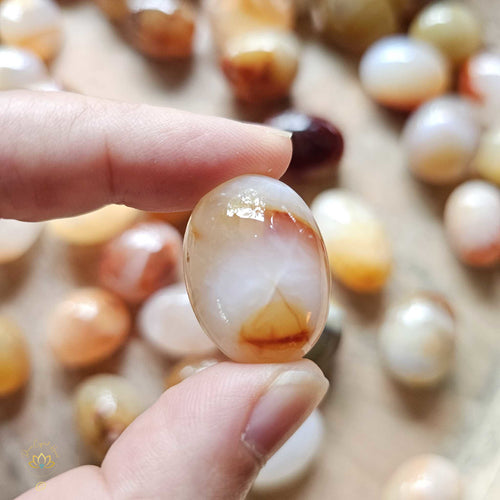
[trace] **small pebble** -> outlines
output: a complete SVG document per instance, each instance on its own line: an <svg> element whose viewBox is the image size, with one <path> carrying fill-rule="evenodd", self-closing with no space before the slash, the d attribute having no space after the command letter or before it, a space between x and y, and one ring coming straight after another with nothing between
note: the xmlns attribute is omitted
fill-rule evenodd
<svg viewBox="0 0 500 500"><path fill-rule="evenodd" d="M474 168L477 173L486 180L494 183L500 186L500 126L497 126L485 131L481 137L477 151L473 161Z"/></svg>
<svg viewBox="0 0 500 500"><path fill-rule="evenodd" d="M44 223L38 223L26 222L10 219L0 219L0 265L17 260L25 254L34 244L39 237L44 227Z"/></svg>
<svg viewBox="0 0 500 500"><path fill-rule="evenodd" d="M379 334L379 351L383 361L390 374L399 382L410 387L425 387L437 385L449 372L454 360L456 337L456 328L454 314L451 308L444 298L439 295L424 292L416 294L405 299L391 307L387 313Z"/></svg>
<svg viewBox="0 0 500 500"><path fill-rule="evenodd" d="M165 380L165 386L167 389L178 384L193 375L202 371L207 368L227 359L221 352L216 352L210 355L188 356L177 363L173 366Z"/></svg>

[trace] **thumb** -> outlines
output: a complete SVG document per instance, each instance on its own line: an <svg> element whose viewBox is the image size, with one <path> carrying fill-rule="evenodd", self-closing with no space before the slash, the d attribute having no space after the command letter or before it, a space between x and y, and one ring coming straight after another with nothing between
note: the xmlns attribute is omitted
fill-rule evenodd
<svg viewBox="0 0 500 500"><path fill-rule="evenodd" d="M248 365L225 362L206 369L165 392L155 404L132 423L109 450L100 469L90 472L85 468L76 469L50 481L44 491L39 492L37 498L67 498L59 495L64 491L72 492L72 498L87 498L86 491L93 494L92 498L105 500L174 498L180 500L197 498L214 499L237 499L245 496L262 465L294 432L320 402L327 390L328 383L318 368L310 361L302 360L295 363L284 364ZM77 479L71 474L79 474L85 484L76 487ZM97 489L88 476L95 476L100 484Z"/></svg>

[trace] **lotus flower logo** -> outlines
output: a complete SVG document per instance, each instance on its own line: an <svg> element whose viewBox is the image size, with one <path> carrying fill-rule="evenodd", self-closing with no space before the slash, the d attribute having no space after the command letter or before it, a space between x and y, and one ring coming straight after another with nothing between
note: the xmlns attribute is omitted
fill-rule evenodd
<svg viewBox="0 0 500 500"><path fill-rule="evenodd" d="M32 459L29 463L29 466L33 468L34 469L49 469L55 466L55 464L51 457L51 455L45 455L41 452L38 456L33 454Z"/></svg>

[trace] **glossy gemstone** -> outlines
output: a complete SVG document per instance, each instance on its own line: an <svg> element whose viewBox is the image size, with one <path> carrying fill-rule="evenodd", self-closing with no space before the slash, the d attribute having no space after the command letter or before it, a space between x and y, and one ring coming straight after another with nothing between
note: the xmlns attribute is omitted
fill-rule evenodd
<svg viewBox="0 0 500 500"><path fill-rule="evenodd" d="M464 491L460 475L454 464L447 459L436 455L418 455L406 461L396 470L387 483L381 500L464 500Z"/></svg>
<svg viewBox="0 0 500 500"><path fill-rule="evenodd" d="M9 45L20 46L33 52L45 61L49 61L59 52L62 42L62 18L59 6L53 0L4 0L0 5L0 32L2 41Z"/></svg>
<svg viewBox="0 0 500 500"><path fill-rule="evenodd" d="M125 30L133 45L141 52L150 57L158 59L181 58L190 56L192 52L192 45L195 28L195 13L193 9L187 2L176 0L128 0L129 13L126 23Z"/></svg>
<svg viewBox="0 0 500 500"><path fill-rule="evenodd" d="M443 53L452 64L459 64L478 50L482 43L482 29L478 18L474 11L466 3L451 1L438 1L423 9L413 21L409 30L411 36L430 43Z"/></svg>
<svg viewBox="0 0 500 500"><path fill-rule="evenodd" d="M444 218L445 227L449 242L460 259L467 264L480 267L493 265L500 261L500 190L493 185L483 181L476 180L466 182L455 189L446 202Z"/></svg>
<svg viewBox="0 0 500 500"><path fill-rule="evenodd" d="M305 170L311 168L320 166L326 163L336 165L340 160L342 156L344 148L344 142L343 137L338 128L328 121L324 119L308 115L297 111L290 110L274 116L266 121L267 125L283 130L292 132L293 154L289 168L299 170Z"/></svg>
<svg viewBox="0 0 500 500"><path fill-rule="evenodd" d="M55 236L67 243L77 245L92 245L101 244L109 240L119 234L130 226L136 221L140 214L138 210L121 205L109 205L97 210L78 216L53 220L48 223L48 229Z"/></svg>
<svg viewBox="0 0 500 500"><path fill-rule="evenodd" d="M143 337L164 354L172 356L205 355L217 349L214 344L200 326L192 309L184 283L179 283L160 290L147 299L140 311L138 317L138 327Z"/></svg>
<svg viewBox="0 0 500 500"><path fill-rule="evenodd" d="M253 485L253 491L260 493L265 493L291 486L305 475L319 457L325 433L323 419L319 411L315 410L311 414L297 430L273 456L268 460L259 473Z"/></svg>
<svg viewBox="0 0 500 500"><path fill-rule="evenodd" d="M479 121L470 102L457 97L445 96L429 101L416 110L407 121L402 136L402 141L407 157L408 164L413 174L420 179L431 184L446 184L455 182L462 179L467 173L479 142L481 130Z"/></svg>
<svg viewBox="0 0 500 500"><path fill-rule="evenodd" d="M329 311L325 327L320 337L317 342L305 357L316 363L327 377L330 377L336 353L340 345L342 334L343 312L338 304L330 300Z"/></svg>
<svg viewBox="0 0 500 500"><path fill-rule="evenodd" d="M188 356L177 363L173 366L165 380L165 387L168 388L178 384L193 375L202 371L207 368L227 359L221 352L216 352L210 355Z"/></svg>
<svg viewBox="0 0 500 500"><path fill-rule="evenodd" d="M379 334L379 344L381 357L390 374L398 381L412 387L437 385L449 372L454 359L456 336L454 312L444 298L437 294L425 293L418 293L403 300L389 309Z"/></svg>
<svg viewBox="0 0 500 500"><path fill-rule="evenodd" d="M40 235L44 227L44 223L37 223L25 222L8 219L0 219L0 264L7 263L16 260L26 253L33 245Z"/></svg>
<svg viewBox="0 0 500 500"><path fill-rule="evenodd" d="M286 97L295 78L298 68L299 48L297 38L292 31L294 20L294 8L292 2L280 0L211 0L208 5L213 31L220 57L222 68L236 96L241 100L253 103L260 103Z"/></svg>
<svg viewBox="0 0 500 500"><path fill-rule="evenodd" d="M342 48L357 53L361 53L377 40L398 31L398 22L390 0L320 0L315 2L310 2L313 6L313 16L316 26L329 39Z"/></svg>
<svg viewBox="0 0 500 500"><path fill-rule="evenodd" d="M98 459L102 459L110 447L127 427L144 409L139 393L131 383L121 376L105 374L92 376L80 384L76 391L74 403L77 428L82 439Z"/></svg>
<svg viewBox="0 0 500 500"><path fill-rule="evenodd" d="M64 300L57 305L52 313L49 323L48 336L49 343L57 359L64 365L70 368L79 368L88 366L101 361L109 357L123 345L129 333L131 322L130 313L120 299L107 291L97 288L83 288L73 292Z"/></svg>
<svg viewBox="0 0 500 500"><path fill-rule="evenodd" d="M488 181L495 183L500 186L500 126L497 126L490 129L483 133L480 140L479 146L473 161L474 168L478 174Z"/></svg>
<svg viewBox="0 0 500 500"><path fill-rule="evenodd" d="M27 343L26 343L23 332L15 322L3 316L0 316L0 397L8 395L20 389L27 382L30 372L30 362Z"/></svg>
<svg viewBox="0 0 500 500"><path fill-rule="evenodd" d="M426 42L405 36L399 35L385 38L378 41L369 48L362 57L360 65L360 77L362 85L369 96L382 105L399 110L408 111L417 107L425 101L444 93L449 85L450 77L448 63L438 50Z"/></svg>
<svg viewBox="0 0 500 500"><path fill-rule="evenodd" d="M392 253L391 246L384 228L381 222L369 206L355 195L340 189L333 189L322 192L312 203L312 211L320 229L326 245L332 274L347 287L359 292L374 292L380 290L386 282L390 274L392 266Z"/></svg>
<svg viewBox="0 0 500 500"><path fill-rule="evenodd" d="M290 188L279 181L261 176L242 176L222 184L202 198L193 212L185 236L185 256L184 265L187 288L193 308L203 328L221 350L233 360L244 362L281 362L299 359L311 348L323 329L328 312L329 280L328 266L323 242L311 213L304 201Z"/></svg>
<svg viewBox="0 0 500 500"><path fill-rule="evenodd" d="M484 51L469 58L460 70L459 79L459 86L460 92L477 100L482 106L485 119L491 123L495 123L498 119L498 115L500 108L500 54L492 52Z"/></svg>
<svg viewBox="0 0 500 500"><path fill-rule="evenodd" d="M176 229L169 224L158 221L138 223L113 239L104 247L99 270L99 277L100 283L130 303L139 303L161 288L179 281L182 274L181 268L182 262L182 238Z"/></svg>
<svg viewBox="0 0 500 500"><path fill-rule="evenodd" d="M41 59L31 52L20 48L0 45L0 90L29 89L34 89L37 85L41 85L51 81L46 68Z"/></svg>

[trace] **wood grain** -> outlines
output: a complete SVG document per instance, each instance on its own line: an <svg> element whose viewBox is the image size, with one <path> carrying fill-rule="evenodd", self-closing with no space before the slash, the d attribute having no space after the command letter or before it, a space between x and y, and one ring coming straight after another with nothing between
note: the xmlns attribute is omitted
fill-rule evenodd
<svg viewBox="0 0 500 500"><path fill-rule="evenodd" d="M337 184L358 193L374 206L386 224L393 241L396 263L394 275L384 293L373 296L358 296L336 285L334 293L346 311L345 335L336 364L331 391L323 406L328 429L323 456L309 477L290 490L272 497L285 500L377 500L385 480L402 460L420 452L437 452L454 459L467 479L467 500L500 499L500 271L476 271L465 268L450 253L442 229L442 210L450 189L428 188L409 176L398 137L405 118L380 109L363 94L358 81L356 61L305 36L302 65L292 98L297 108L329 118L345 132L346 150ZM54 474L91 461L74 432L71 402L73 387L87 374L67 374L60 369L51 357L44 340L48 312L72 287L95 283L95 264L99 249L70 250L45 234L28 255L14 264L0 268L0 311L16 318L28 334L33 360L32 381L23 393L0 403L0 498L11 498L41 480L28 466L23 451L35 440L53 442L59 452ZM243 107L234 102L216 65L206 23L200 19L194 61L168 64L150 63L132 50L89 2L68 2L64 5L66 40L64 51L54 64L54 74L69 88L90 95L172 107L247 120L257 119L274 110ZM381 368L376 350L377 329L387 305L400 296L421 288L439 291L447 296L459 316L459 347L454 374L439 390L414 392L404 390L392 383ZM134 336L126 348L111 360L93 371L121 372L140 388L148 404L162 391L162 377L170 364ZM500 45L500 6L497 0L477 0L473 2L485 22L485 35L489 44ZM327 185L301 183L297 186L307 201Z"/></svg>

